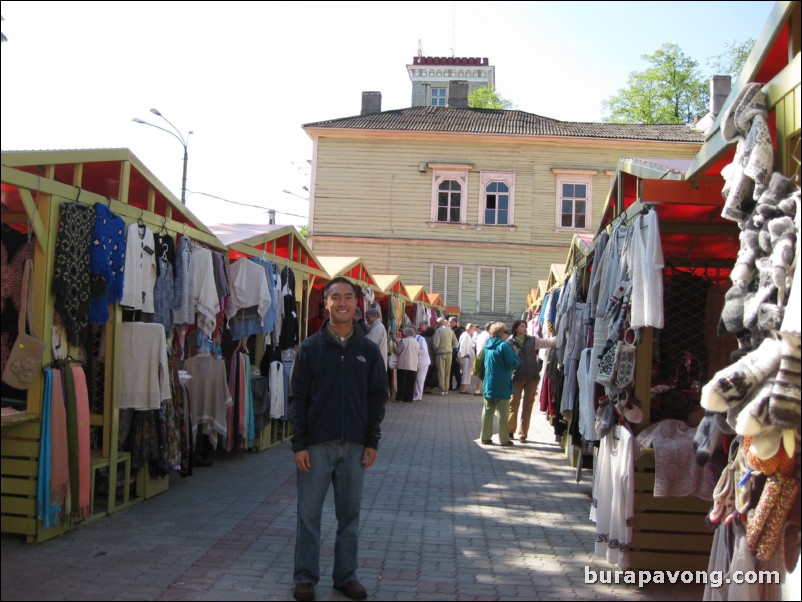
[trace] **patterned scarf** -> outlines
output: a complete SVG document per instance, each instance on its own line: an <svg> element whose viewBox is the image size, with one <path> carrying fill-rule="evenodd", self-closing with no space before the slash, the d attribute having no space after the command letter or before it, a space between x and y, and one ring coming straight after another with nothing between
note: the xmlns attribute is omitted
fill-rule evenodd
<svg viewBox="0 0 802 602"><path fill-rule="evenodd" d="M85 337L88 320L90 297L90 245L95 216L93 207L79 203L71 202L60 205L60 220L57 237L52 287L55 298L55 309L59 313L67 335L68 342L74 346L79 346Z"/></svg>

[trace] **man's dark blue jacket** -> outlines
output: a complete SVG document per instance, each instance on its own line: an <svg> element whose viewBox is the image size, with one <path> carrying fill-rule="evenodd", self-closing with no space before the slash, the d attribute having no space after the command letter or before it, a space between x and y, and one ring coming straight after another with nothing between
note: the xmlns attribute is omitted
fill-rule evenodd
<svg viewBox="0 0 802 602"><path fill-rule="evenodd" d="M380 426L385 414L385 405L388 395L387 371L378 346L366 337L362 329L356 327L344 347L330 332L327 321L320 330L301 343L293 365L290 386L290 419L293 427L292 452L303 450L314 444L336 440L344 440L377 449L381 433Z"/></svg>

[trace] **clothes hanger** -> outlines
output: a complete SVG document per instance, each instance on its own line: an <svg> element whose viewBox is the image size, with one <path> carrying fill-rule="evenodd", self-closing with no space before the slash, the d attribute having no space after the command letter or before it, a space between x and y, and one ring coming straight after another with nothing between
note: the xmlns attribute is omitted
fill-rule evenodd
<svg viewBox="0 0 802 602"><path fill-rule="evenodd" d="M140 208L140 214L137 220L138 228L142 229L146 228L143 217L144 215L144 210Z"/></svg>

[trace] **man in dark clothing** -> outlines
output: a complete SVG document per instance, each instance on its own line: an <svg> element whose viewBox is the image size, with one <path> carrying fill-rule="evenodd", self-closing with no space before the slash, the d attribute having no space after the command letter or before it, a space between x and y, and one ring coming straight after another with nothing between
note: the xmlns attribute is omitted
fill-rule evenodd
<svg viewBox="0 0 802 602"><path fill-rule="evenodd" d="M449 382L449 390L456 390L461 386L462 376L461 362L458 356L458 348L456 345L453 350L452 357L451 372ZM465 329L464 327L459 326L458 319L454 316L449 317L449 326L453 331L458 342Z"/></svg>
<svg viewBox="0 0 802 602"><path fill-rule="evenodd" d="M318 333L308 338L300 345L293 367L290 389L290 418L293 428L292 445L297 469L298 502L293 595L296 600L315 600L315 586L319 580L320 528L322 509L329 487L333 484L338 529L335 543L333 575L334 588L353 599L365 599L368 593L357 579L359 519L364 471L375 462L388 393L387 372L378 347L354 322L358 291L348 279L339 277L329 281L324 290L324 300L330 317Z"/></svg>

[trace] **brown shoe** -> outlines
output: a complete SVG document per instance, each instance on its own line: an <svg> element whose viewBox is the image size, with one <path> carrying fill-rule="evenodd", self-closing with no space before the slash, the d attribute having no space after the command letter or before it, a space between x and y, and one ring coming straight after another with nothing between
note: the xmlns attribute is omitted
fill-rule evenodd
<svg viewBox="0 0 802 602"><path fill-rule="evenodd" d="M299 583L294 585L293 595L294 599L300 602L313 602L315 599L315 586L311 583Z"/></svg>
<svg viewBox="0 0 802 602"><path fill-rule="evenodd" d="M342 592L346 596L351 599L358 600L364 600L367 596L367 591L363 585L357 581L351 581L339 586L335 585L334 589Z"/></svg>

